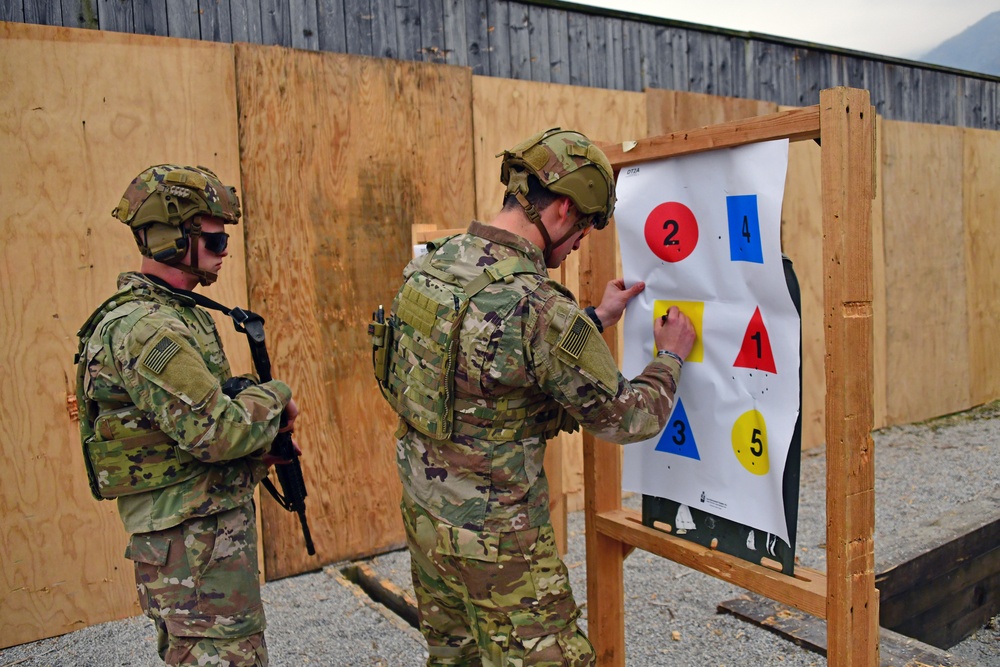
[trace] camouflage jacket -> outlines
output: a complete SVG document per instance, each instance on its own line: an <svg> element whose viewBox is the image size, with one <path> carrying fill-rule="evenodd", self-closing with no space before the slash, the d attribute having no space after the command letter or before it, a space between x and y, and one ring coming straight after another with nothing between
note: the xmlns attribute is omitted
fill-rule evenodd
<svg viewBox="0 0 1000 667"><path fill-rule="evenodd" d="M490 285L473 298L462 325L455 381L456 421L460 407L493 404L506 394L523 395L527 388L571 417L562 424L573 428L574 421L602 439L622 444L648 439L663 429L672 407L681 366L668 357L656 358L631 382L621 375L607 345L571 293L555 281L548 279L541 250L525 239L495 227L473 222L467 233L451 240L436 254L449 262L448 271L466 281L477 277L485 266L518 254L537 264L538 274L522 274ZM504 443L485 439L488 425L484 424L479 437L466 426L444 441L428 438L401 420L397 448L397 466L405 490L416 503L446 523L472 530L502 532L531 529L549 522L548 486L543 467L545 444L544 434ZM406 267L404 279L420 266L419 258Z"/></svg>
<svg viewBox="0 0 1000 667"><path fill-rule="evenodd" d="M198 474L165 488L118 496L118 510L128 533L141 533L169 528L189 518L210 515L249 503L257 483L267 472L260 456L276 435L281 414L292 393L280 380L249 387L232 400L221 392L221 383L232 375L211 315L188 299L158 285L139 273L124 273L119 276L117 297L135 316L115 317L115 310L106 314L83 343L80 363L86 366L78 393L85 398L79 415L92 431L95 416L102 416L97 438L104 432L162 432L197 461ZM128 423L114 424L115 415L129 415Z"/></svg>

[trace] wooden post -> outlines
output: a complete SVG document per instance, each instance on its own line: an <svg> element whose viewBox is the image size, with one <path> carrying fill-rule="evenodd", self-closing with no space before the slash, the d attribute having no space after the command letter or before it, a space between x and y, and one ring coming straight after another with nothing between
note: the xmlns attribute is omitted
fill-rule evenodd
<svg viewBox="0 0 1000 667"><path fill-rule="evenodd" d="M874 193L875 113L867 91L842 88L821 91L819 107L822 148L824 298L824 319L826 334L827 560L828 661L832 667L879 666L878 621L878 599L874 584L874 454L871 433L874 418L873 399L872 241L871 204Z"/></svg>
<svg viewBox="0 0 1000 667"><path fill-rule="evenodd" d="M626 544L598 530L595 523L597 514L621 509L621 447L598 440L586 431L583 436L587 565L588 617L589 635L595 647L598 665L620 667L625 666L623 564ZM591 236L581 254L580 279L581 301L588 304L600 304L606 283L615 277L614 239L616 232L613 224ZM613 353L618 349L616 327L608 327L602 335Z"/></svg>

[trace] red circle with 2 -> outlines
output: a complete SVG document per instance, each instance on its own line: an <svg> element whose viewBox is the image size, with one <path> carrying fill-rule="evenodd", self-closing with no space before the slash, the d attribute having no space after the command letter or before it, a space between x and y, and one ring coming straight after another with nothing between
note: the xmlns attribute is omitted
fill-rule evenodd
<svg viewBox="0 0 1000 667"><path fill-rule="evenodd" d="M693 213L687 206L678 202L666 202L655 207L647 218L644 229L645 239L649 247L656 256L667 262L678 262L688 257L697 245L699 235L697 222Z"/></svg>

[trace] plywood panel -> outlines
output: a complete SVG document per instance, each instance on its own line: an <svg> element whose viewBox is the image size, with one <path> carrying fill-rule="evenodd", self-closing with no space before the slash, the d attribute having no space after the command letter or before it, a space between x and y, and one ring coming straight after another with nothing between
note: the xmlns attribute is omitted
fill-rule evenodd
<svg viewBox="0 0 1000 667"><path fill-rule="evenodd" d="M964 130L964 161L963 176L964 198L964 228L965 232L969 338L970 402L974 405L1000 398L1000 308L1000 236L997 232L1000 227L1000 132L981 130Z"/></svg>
<svg viewBox="0 0 1000 667"><path fill-rule="evenodd" d="M822 212L821 149L815 142L806 141L790 143L784 199L782 206L782 250L791 259L800 286L802 349L802 447L806 449L821 445L825 440L825 380L824 361L825 353L823 313Z"/></svg>
<svg viewBox="0 0 1000 667"><path fill-rule="evenodd" d="M131 179L148 165L166 162L210 165L225 182L239 184L234 71L230 45L17 24L0 24L0 156L0 340L0 362L5 380L0 387L0 452L6 464L0 467L0 578L0 648L139 613L130 564L122 556L126 539L114 503L93 501L88 489L76 423L67 407L67 397L75 392L75 333L92 310L114 291L117 273L138 268L139 256L127 228L109 216ZM236 237L219 283L208 293L226 303L246 302L242 241ZM222 333L236 369L248 369L248 355L230 326ZM171 63L156 69L156 77L135 75L135 63Z"/></svg>
<svg viewBox="0 0 1000 667"><path fill-rule="evenodd" d="M740 98L724 97L670 90L651 89L646 91L647 111L649 122L649 136L702 127L709 125L777 112L778 108L775 103Z"/></svg>
<svg viewBox="0 0 1000 667"><path fill-rule="evenodd" d="M471 143L471 72L454 67L242 45L236 45L241 151L248 223L248 280L252 306L268 320L274 375L290 382L301 410L297 431L308 492L307 511L318 554L313 559L305 554L297 519L263 499L266 577L272 579L313 569L321 565L402 545L404 538L398 507L400 495L393 434L397 419L381 397L372 375L367 324L378 303L388 306L401 281L401 271L412 254L411 225L438 221L443 228L464 225L473 216L474 188Z"/></svg>
<svg viewBox="0 0 1000 667"><path fill-rule="evenodd" d="M499 180L500 160L495 155L536 133L554 127L577 130L596 142L620 142L646 136L646 118L645 101L642 93L616 91L475 76L473 80L474 100L473 105L477 214L480 220L488 221L501 209L504 188ZM581 510L583 501L583 473L581 436L580 432L573 434L564 434L550 442L550 447L561 448L562 482L568 511ZM572 253L560 270L551 275L579 296L579 253ZM604 243L610 252L616 252L616 238L608 232L591 234L584 243Z"/></svg>
<svg viewBox="0 0 1000 667"><path fill-rule="evenodd" d="M966 286L966 248L962 211L963 144L962 129L888 121L882 124L882 168L887 320L887 423L893 424L917 421L969 407L969 345Z"/></svg>

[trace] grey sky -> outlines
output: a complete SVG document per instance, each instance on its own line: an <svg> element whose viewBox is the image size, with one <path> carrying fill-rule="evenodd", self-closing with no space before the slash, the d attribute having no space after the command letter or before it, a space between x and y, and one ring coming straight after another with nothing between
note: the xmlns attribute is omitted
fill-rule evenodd
<svg viewBox="0 0 1000 667"><path fill-rule="evenodd" d="M840 0L836 2L812 2L796 0L573 0L579 3L725 28L767 34L883 55L914 59L991 13L1000 10L1000 0Z"/></svg>

